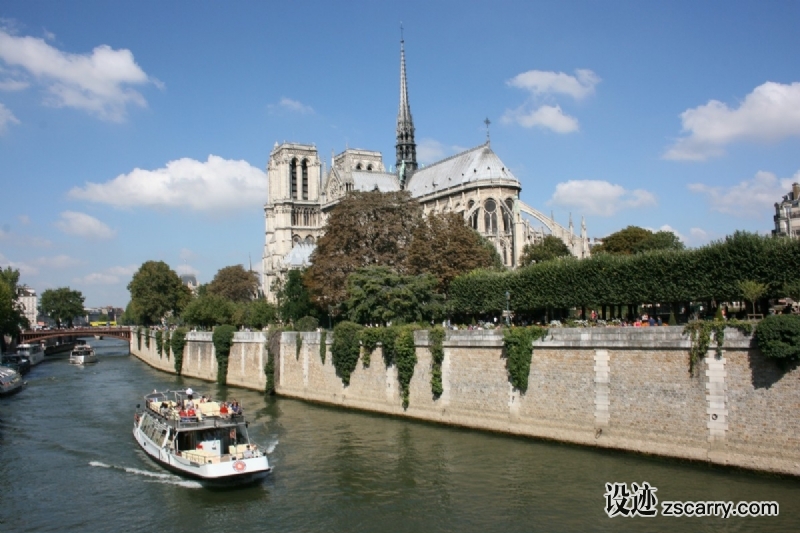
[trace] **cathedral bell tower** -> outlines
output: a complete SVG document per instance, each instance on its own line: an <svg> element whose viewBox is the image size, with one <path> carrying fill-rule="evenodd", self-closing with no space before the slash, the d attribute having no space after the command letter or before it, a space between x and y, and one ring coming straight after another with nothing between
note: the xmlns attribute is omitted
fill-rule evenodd
<svg viewBox="0 0 800 533"><path fill-rule="evenodd" d="M402 188L404 188L407 178L417 169L416 148L414 137L414 127L408 99L404 47L404 41L401 36L400 102L397 120L396 137L396 167Z"/></svg>

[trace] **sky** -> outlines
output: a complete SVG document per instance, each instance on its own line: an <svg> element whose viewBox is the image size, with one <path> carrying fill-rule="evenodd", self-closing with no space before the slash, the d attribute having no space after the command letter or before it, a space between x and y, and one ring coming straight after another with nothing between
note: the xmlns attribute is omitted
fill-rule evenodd
<svg viewBox="0 0 800 533"><path fill-rule="evenodd" d="M130 278L145 260L163 260L180 274L194 273L200 283L209 282L221 267L239 264L259 269L264 245L263 206L267 196L265 167L275 142L315 143L323 161L349 147L382 151L387 168L393 165L399 90L400 25L405 42L409 99L416 129L418 160L428 164L485 142L487 117L492 148L522 184L521 200L566 225L571 214L577 229L584 216L589 236L600 238L629 225L674 231L688 247L701 246L739 230L769 233L773 227L774 206L800 177L800 2L794 1L427 1L268 2L260 1L0 1L0 266L20 269L21 281L38 291L67 286L83 293L86 306L126 306Z"/></svg>

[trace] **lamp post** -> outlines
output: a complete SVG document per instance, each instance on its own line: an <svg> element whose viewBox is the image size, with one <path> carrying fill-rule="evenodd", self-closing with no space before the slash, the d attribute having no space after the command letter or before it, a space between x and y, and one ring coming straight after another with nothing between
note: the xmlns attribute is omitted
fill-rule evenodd
<svg viewBox="0 0 800 533"><path fill-rule="evenodd" d="M506 298L506 325L510 327L510 292L508 291L507 290L505 294Z"/></svg>

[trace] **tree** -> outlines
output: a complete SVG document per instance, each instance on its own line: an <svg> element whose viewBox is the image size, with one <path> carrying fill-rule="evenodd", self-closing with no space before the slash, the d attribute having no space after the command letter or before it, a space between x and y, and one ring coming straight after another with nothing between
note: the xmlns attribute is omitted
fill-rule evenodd
<svg viewBox="0 0 800 533"><path fill-rule="evenodd" d="M74 318L83 315L84 311L83 303L85 299L80 291L70 290L68 286L62 288L45 290L41 296L40 305L42 312L58 323L59 327L64 321L72 328Z"/></svg>
<svg viewBox="0 0 800 533"><path fill-rule="evenodd" d="M572 255L569 249L562 240L552 235L547 235L541 242L527 245L523 248L523 252L519 262L520 266L526 266L532 264L553 260L562 257L571 257Z"/></svg>
<svg viewBox="0 0 800 533"><path fill-rule="evenodd" d="M5 276L0 276L0 353L4 352L6 348L5 341L5 334L14 337L18 335L22 329L28 327L28 321L24 315L20 305L18 305L16 293L8 284Z"/></svg>
<svg viewBox="0 0 800 533"><path fill-rule="evenodd" d="M494 257L497 253L493 246L491 251L485 247L480 235L467 225L463 217L457 213L431 214L421 222L413 232L406 261L406 271L411 274L429 273L436 277L439 291L446 294L450 283L456 276L480 268L488 268L492 266Z"/></svg>
<svg viewBox="0 0 800 533"><path fill-rule="evenodd" d="M227 324L231 324L235 309L235 304L231 300L215 294L205 294L207 295L198 297L189 302L183 311L181 316L186 323L192 325L196 325L209 328L216 325Z"/></svg>
<svg viewBox="0 0 800 533"><path fill-rule="evenodd" d="M136 314L137 321L144 326L159 323L168 313L179 314L191 299L191 292L181 281L180 277L164 261L146 261L134 275L127 287L131 295L131 304Z"/></svg>
<svg viewBox="0 0 800 533"><path fill-rule="evenodd" d="M277 307L263 298L260 298L249 303L248 304L248 311L246 324L250 327L257 329L262 329L277 319L278 314Z"/></svg>
<svg viewBox="0 0 800 533"><path fill-rule="evenodd" d="M242 265L235 265L222 268L217 273L209 285L207 289L210 294L215 294L226 298L235 302L244 302L252 300L257 294L258 284L258 277L255 272L245 270Z"/></svg>
<svg viewBox="0 0 800 533"><path fill-rule="evenodd" d="M279 305L278 310L281 318L284 322L295 321L305 316L315 316L318 314L312 303L310 294L303 281L304 270L299 270L293 269L288 272L286 280L280 287L276 294Z"/></svg>
<svg viewBox="0 0 800 533"><path fill-rule="evenodd" d="M11 291L13 300L17 300L17 292L18 284L20 276L20 271L17 269L13 269L9 266L4 269L0 269L0 281L5 282L8 287Z"/></svg>
<svg viewBox="0 0 800 533"><path fill-rule="evenodd" d="M437 278L431 274L402 276L385 265L361 269L351 274L348 280L348 298L346 305L349 319L354 322L364 324L409 323L439 319L443 314L442 296L436 293L438 282Z"/></svg>
<svg viewBox="0 0 800 533"><path fill-rule="evenodd" d="M592 254L605 253L616 255L631 255L647 251L664 249L681 250L685 248L674 233L666 231L653 232L637 226L629 226L604 238L602 243L592 249Z"/></svg>
<svg viewBox="0 0 800 533"><path fill-rule="evenodd" d="M310 292L313 302L323 310L330 305L337 306L347 299L346 287L347 277L357 269L369 266L388 266L402 273L405 267L406 257L413 230L418 226L421 216L421 205L406 191L384 193L377 191L365 192L350 192L332 209L325 228L325 235L318 240L317 247L311 256L312 266L305 272L304 281Z"/></svg>
<svg viewBox="0 0 800 533"><path fill-rule="evenodd" d="M739 288L745 300L751 302L753 306L753 314L755 314L755 303L766 291L766 285L752 280L745 280L738 283Z"/></svg>

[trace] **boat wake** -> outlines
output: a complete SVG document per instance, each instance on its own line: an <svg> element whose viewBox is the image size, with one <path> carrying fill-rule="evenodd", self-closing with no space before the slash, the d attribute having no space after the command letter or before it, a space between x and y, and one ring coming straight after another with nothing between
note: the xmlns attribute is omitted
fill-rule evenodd
<svg viewBox="0 0 800 533"><path fill-rule="evenodd" d="M266 453L269 454L273 453L274 450L279 443L278 439L276 437L276 439L268 443L266 450Z"/></svg>
<svg viewBox="0 0 800 533"><path fill-rule="evenodd" d="M203 488L202 484L196 481L187 480L171 474L165 473L142 470L134 468L120 466L110 465L97 461L90 461L89 466L118 470L131 474L148 478L153 478L147 482L161 483L179 486L186 488Z"/></svg>

